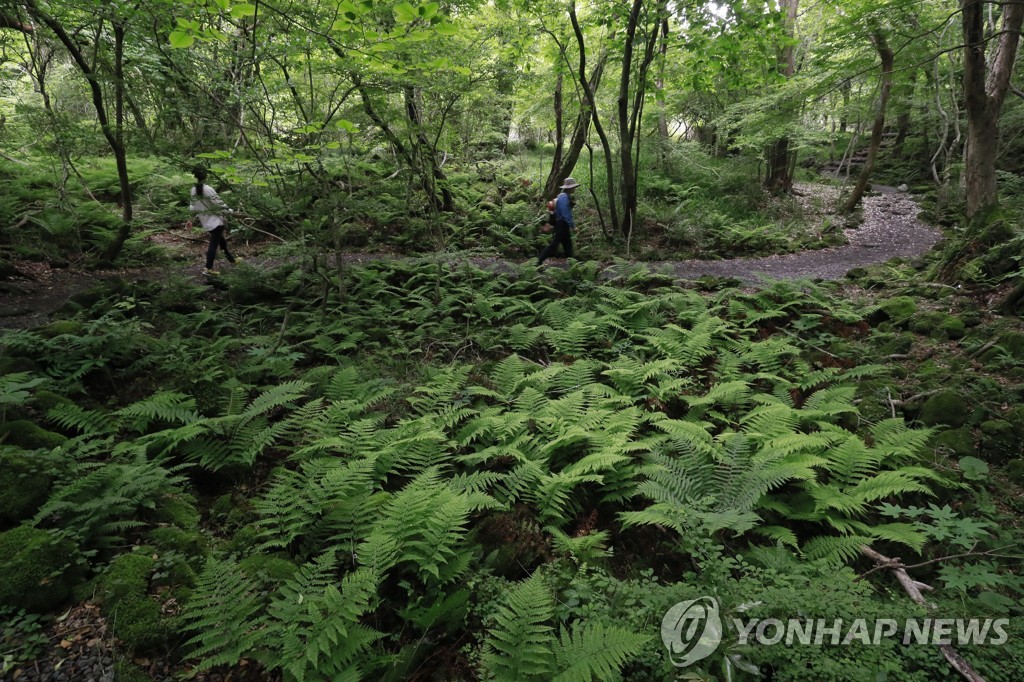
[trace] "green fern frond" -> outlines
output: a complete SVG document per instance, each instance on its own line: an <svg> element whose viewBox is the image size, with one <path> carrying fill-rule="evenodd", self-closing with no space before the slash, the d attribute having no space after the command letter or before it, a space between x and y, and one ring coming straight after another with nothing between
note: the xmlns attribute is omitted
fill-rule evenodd
<svg viewBox="0 0 1024 682"><path fill-rule="evenodd" d="M488 629L480 661L484 672L489 677L502 682L535 678L542 679L549 677L554 669L554 641L553 628L548 623L553 615L553 599L538 573L536 573L510 590L505 601L496 611L493 625Z"/></svg>
<svg viewBox="0 0 1024 682"><path fill-rule="evenodd" d="M802 550L805 557L810 560L823 560L833 563L840 563L852 561L860 555L861 547L870 545L872 541L871 537L861 536L819 536L804 543Z"/></svg>
<svg viewBox="0 0 1024 682"><path fill-rule="evenodd" d="M160 392L117 411L115 415L120 418L125 427L137 432L144 432L152 421L162 421L171 424L189 424L201 418L196 410L196 403L192 397L176 392Z"/></svg>
<svg viewBox="0 0 1024 682"><path fill-rule="evenodd" d="M185 604L181 618L186 632L195 634L185 643L196 648L189 652L189 659L197 661L197 669L201 671L220 665L235 666L241 658L251 656L264 641L267 618L262 614L264 604L259 585L247 578L233 561L208 558L197 578L195 587Z"/></svg>
<svg viewBox="0 0 1024 682"><path fill-rule="evenodd" d="M651 639L649 635L642 635L620 627L595 623L575 624L570 630L563 627L560 631L558 645L554 650L553 682L591 682L595 680L610 680L618 677L623 666L631 659L641 654L645 646Z"/></svg>

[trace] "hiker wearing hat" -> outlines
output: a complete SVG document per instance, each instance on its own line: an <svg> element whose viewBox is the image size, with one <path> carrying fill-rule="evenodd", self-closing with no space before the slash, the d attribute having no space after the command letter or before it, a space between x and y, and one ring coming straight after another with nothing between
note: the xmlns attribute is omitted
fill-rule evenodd
<svg viewBox="0 0 1024 682"><path fill-rule="evenodd" d="M553 233L551 241L538 257L538 267L549 257L555 253L560 243L563 247L565 258L571 258L573 254L571 235L576 228L572 213L573 200L572 195L579 184L571 177L566 177L560 188L562 192L558 195L555 201Z"/></svg>

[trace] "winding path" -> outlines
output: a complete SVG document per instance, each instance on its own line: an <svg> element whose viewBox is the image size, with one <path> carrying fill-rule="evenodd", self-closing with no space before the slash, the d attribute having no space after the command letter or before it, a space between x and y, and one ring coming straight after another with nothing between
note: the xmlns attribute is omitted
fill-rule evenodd
<svg viewBox="0 0 1024 682"><path fill-rule="evenodd" d="M919 208L910 195L891 188L875 185L874 190L880 194L864 197L863 202L865 220L860 226L844 231L849 243L844 246L757 258L743 258L715 261L690 260L650 262L649 266L654 270L671 272L678 279L695 279L703 276L734 277L750 283L765 279L842 279L850 269L879 263L898 257L912 257L928 252L941 238L941 231L916 219Z"/></svg>
<svg viewBox="0 0 1024 682"><path fill-rule="evenodd" d="M740 258L714 261L694 260L670 261L651 261L644 264L652 271L670 274L681 281L708 276L736 278L749 283L756 283L765 279L840 279L851 269L883 262L896 257L911 257L928 252L941 238L939 230L917 220L918 206L909 195L888 187L874 186L875 194L863 198L865 221L860 226L845 231L849 244L839 247L757 258ZM98 280L112 276L154 280L163 280L173 268L162 267L104 272L41 269L36 280L8 283L8 292L0 294L0 328L28 328L42 324L75 293L86 290ZM504 258L444 256L450 262L469 262L480 267L510 272L520 271L521 266ZM350 262L364 262L386 257L370 254L349 254ZM618 275L615 264L605 268L606 277ZM186 270L200 278L200 267L194 264ZM250 262L260 266L259 259Z"/></svg>

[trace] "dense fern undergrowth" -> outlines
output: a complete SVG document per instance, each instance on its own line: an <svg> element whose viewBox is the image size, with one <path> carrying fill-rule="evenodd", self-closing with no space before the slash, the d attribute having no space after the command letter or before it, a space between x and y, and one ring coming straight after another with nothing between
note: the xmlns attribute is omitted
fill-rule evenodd
<svg viewBox="0 0 1024 682"><path fill-rule="evenodd" d="M1005 646L959 648L989 680L1018 680L1024 660L1020 637L1021 587L1012 558L1020 533L934 442L939 430L906 420L888 400L904 377L889 364L874 364L877 320L898 317L892 309L842 299L811 283L778 284L760 291L694 291L641 271L607 283L587 264L543 274L527 269L517 277L426 261L377 263L316 276L290 265L266 273L240 265L214 290L174 276L158 284L121 284L98 293L94 303L40 329L8 332L1 338L4 488L0 495L0 548L9 578L0 588L8 623L3 664L9 673L42 654L31 613L57 613L82 598L99 602L126 654L119 674L132 680L131 653L167 656L183 676L245 667L271 679L666 680L678 676L660 639L661 618L677 601L715 595L725 614L767 618L910 618L924 615L882 572L860 581L862 545L913 563L971 551L988 555L926 566L914 576L937 585L938 614L945 618L1014 616ZM718 653L685 670L703 679L940 680L951 674L937 647L900 645L741 646L730 632Z"/></svg>

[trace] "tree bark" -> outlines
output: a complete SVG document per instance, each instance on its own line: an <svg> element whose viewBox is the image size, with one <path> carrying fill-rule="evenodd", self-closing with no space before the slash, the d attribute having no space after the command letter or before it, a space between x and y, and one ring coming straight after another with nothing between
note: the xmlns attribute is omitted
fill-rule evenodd
<svg viewBox="0 0 1024 682"><path fill-rule="evenodd" d="M787 193L792 190L791 157L790 140L787 136L783 136L771 145L767 155L768 169L765 181L765 186L770 192ZM780 0L780 8L784 13L784 24L787 37L792 38L795 31L799 0ZM795 72L795 58L794 47L790 42L780 50L779 63L780 72L787 78L791 78Z"/></svg>
<svg viewBox="0 0 1024 682"><path fill-rule="evenodd" d="M894 54L881 31L877 31L870 37L881 59L880 91L879 102L872 128L871 138L869 144L868 155L854 188L841 210L842 213L850 213L861 200L868 185L883 137L886 115L886 111L891 92L894 61Z"/></svg>
<svg viewBox="0 0 1024 682"><path fill-rule="evenodd" d="M577 116L568 150L563 153L558 168L553 167L545 184L544 197L554 196L560 184L565 177L572 175L586 142L592 122L592 110L588 101L584 98L580 105L580 111ZM597 92L607 59L607 52L603 52L600 56L590 79L591 92Z"/></svg>
<svg viewBox="0 0 1024 682"><path fill-rule="evenodd" d="M986 62L985 4L980 0L962 0L961 11L964 40L964 70L963 83L968 125L965 152L966 215L968 219L982 217L998 205L996 174L996 156L999 128L999 113L1007 92L1018 47L1021 27L1024 22L1024 6L1018 3L1002 4L1002 22L990 68Z"/></svg>
<svg viewBox="0 0 1024 682"><path fill-rule="evenodd" d="M580 51L578 78L581 87L584 91L591 110L595 130L598 134L604 152L605 160L610 219L613 234L619 230L619 218L616 199L613 157L608 139L597 110L595 94L586 77L586 59L585 42L576 12L575 0L570 3L569 12L570 19Z"/></svg>

